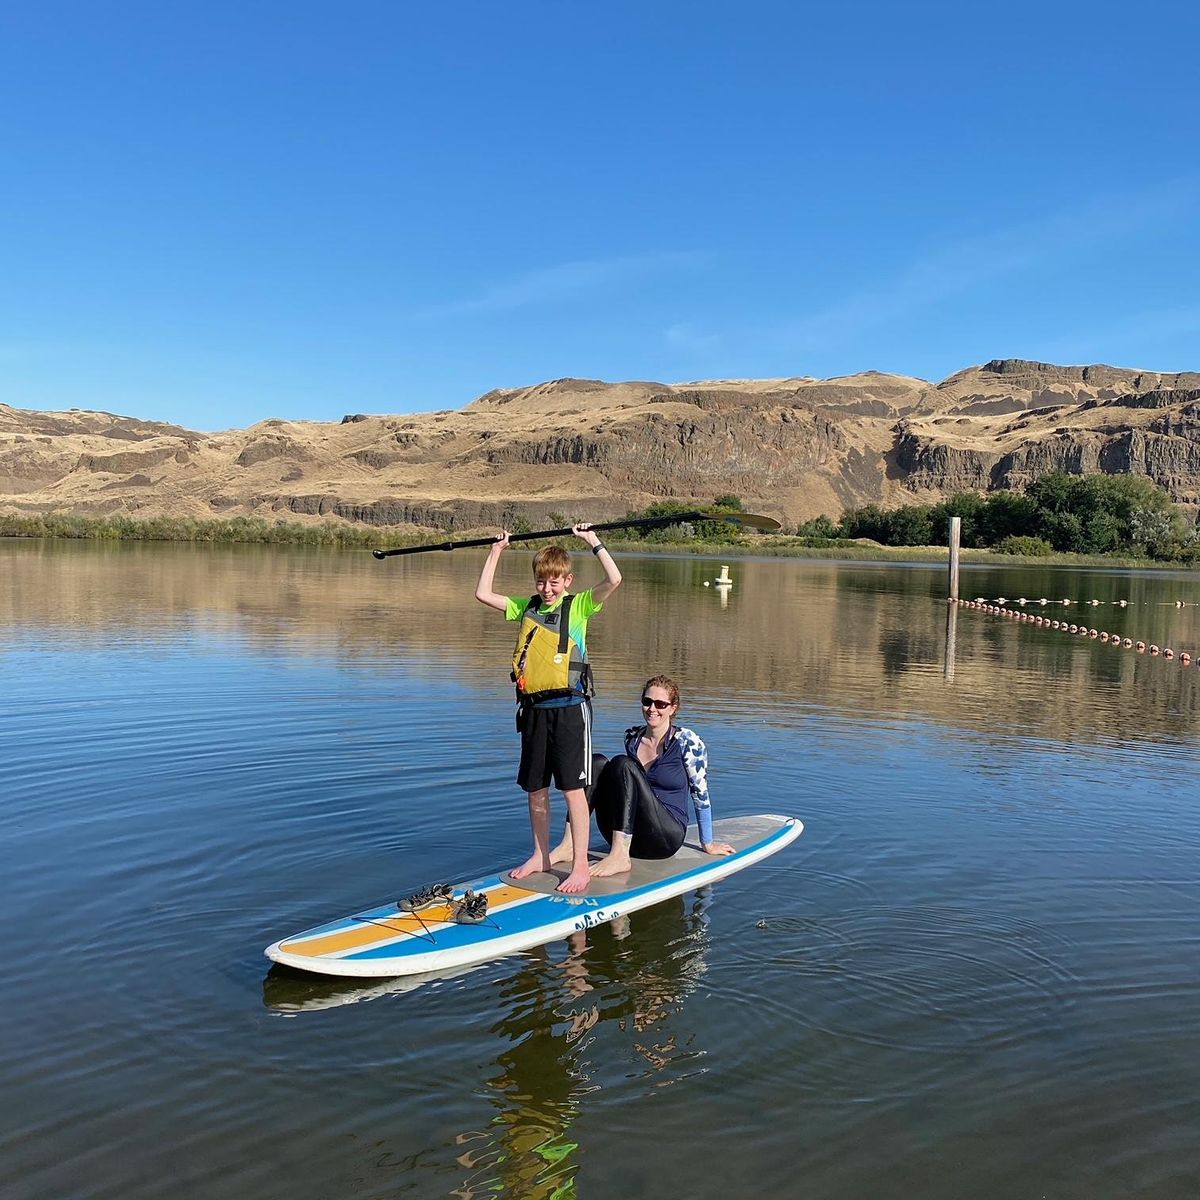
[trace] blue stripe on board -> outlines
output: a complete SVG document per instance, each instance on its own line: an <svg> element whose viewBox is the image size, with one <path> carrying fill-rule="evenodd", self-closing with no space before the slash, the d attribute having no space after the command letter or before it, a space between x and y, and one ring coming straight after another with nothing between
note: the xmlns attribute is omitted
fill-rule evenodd
<svg viewBox="0 0 1200 1200"><path fill-rule="evenodd" d="M793 826L789 822L767 837L731 856L725 856L703 864L681 875L657 881L629 891L594 897L578 897L542 894L540 899L502 910L494 915L495 925L452 925L436 930L433 941L427 938L413 938L340 956L340 961L363 961L394 958L398 959L469 945L479 945L499 938L553 924L577 914L581 916L594 909L617 907L664 886L686 884L692 880L698 887L703 877L787 835ZM343 922L329 928L345 928L348 923ZM500 882L494 876L488 883Z"/></svg>

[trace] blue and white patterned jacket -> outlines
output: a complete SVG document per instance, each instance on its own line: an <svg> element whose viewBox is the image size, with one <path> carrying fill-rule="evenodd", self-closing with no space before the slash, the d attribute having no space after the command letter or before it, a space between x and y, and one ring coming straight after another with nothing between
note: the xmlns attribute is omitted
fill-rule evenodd
<svg viewBox="0 0 1200 1200"><path fill-rule="evenodd" d="M695 732L684 727L671 726L659 757L644 770L655 796L686 826L688 819L687 808L689 796L695 812L701 842L706 845L712 842L712 819L707 780L707 752L705 744ZM646 731L642 725L626 729L625 752L636 761L638 744Z"/></svg>

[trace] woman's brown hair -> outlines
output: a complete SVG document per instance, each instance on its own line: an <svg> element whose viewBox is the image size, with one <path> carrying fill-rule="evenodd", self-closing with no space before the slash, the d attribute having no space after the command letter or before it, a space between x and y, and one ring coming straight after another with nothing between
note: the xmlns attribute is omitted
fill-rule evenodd
<svg viewBox="0 0 1200 1200"><path fill-rule="evenodd" d="M678 710L680 703L680 692L679 687L675 680L665 675L657 675L647 680L643 686L641 694L644 696L650 687L659 687L667 692L672 706Z"/></svg>

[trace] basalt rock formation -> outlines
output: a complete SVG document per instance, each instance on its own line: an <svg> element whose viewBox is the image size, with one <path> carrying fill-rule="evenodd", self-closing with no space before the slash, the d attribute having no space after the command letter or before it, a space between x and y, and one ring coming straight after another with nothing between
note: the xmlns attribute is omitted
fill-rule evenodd
<svg viewBox="0 0 1200 1200"><path fill-rule="evenodd" d="M456 530L509 523L611 518L663 498L702 503L727 492L789 524L871 502L888 506L965 490L1018 489L1047 471L1133 473L1147 476L1187 507L1200 506L1200 373L1167 374L1095 365L1075 368L1006 358L961 371L938 384L874 371L836 379L720 380L673 384L562 379L525 388L493 390L461 409L404 416L349 415L335 423L271 421L213 434L98 412L39 413L0 405L0 511L197 517L243 515L282 520L327 520Z"/></svg>

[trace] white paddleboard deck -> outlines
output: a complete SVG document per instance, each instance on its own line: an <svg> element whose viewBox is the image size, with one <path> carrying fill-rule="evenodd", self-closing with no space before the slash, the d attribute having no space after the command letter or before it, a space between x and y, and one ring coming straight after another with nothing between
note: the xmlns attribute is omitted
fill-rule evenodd
<svg viewBox="0 0 1200 1200"><path fill-rule="evenodd" d="M316 927L272 944L264 953L270 960L299 970L343 977L392 977L444 970L481 963L565 937L683 893L720 880L783 849L804 831L799 819L777 815L725 818L714 822L714 839L734 845L735 854L717 857L703 853L695 826L689 826L682 849L668 860L636 860L630 873L591 881L585 893L568 896L554 891L568 870L558 869L513 881L507 872L473 880L453 888L456 899L468 888L488 895L488 913L482 924L458 924L451 920L448 905L435 905L414 913L401 912L393 902Z"/></svg>

